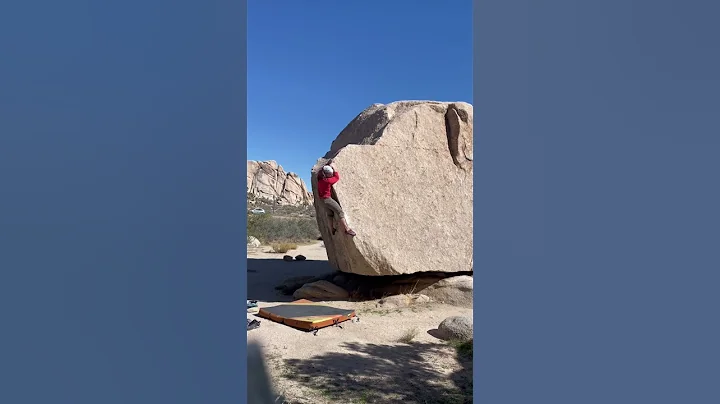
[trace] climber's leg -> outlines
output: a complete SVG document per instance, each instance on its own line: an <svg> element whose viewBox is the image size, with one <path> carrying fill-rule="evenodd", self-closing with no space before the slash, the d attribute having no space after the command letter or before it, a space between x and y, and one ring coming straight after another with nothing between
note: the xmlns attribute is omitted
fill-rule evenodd
<svg viewBox="0 0 720 404"><path fill-rule="evenodd" d="M323 200L327 208L334 213L334 217L341 223L343 227L343 231L347 234L354 236L356 234L349 227L345 219L345 215L340 205L332 198L328 198Z"/></svg>

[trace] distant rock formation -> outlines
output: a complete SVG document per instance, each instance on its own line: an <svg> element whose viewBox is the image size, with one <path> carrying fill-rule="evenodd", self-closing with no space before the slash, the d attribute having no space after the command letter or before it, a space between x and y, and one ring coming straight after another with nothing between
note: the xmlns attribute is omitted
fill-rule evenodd
<svg viewBox="0 0 720 404"><path fill-rule="evenodd" d="M316 216L331 266L344 272L374 276L411 274L419 272L468 272L473 270L473 106L462 102L402 101L386 105L374 104L358 115L333 141L329 151L312 169L312 188L317 199L317 172L331 158L340 175L340 180L334 187L333 196L343 208L356 237L350 237L339 231L333 234L328 210L323 203L315 203Z"/></svg>
<svg viewBox="0 0 720 404"><path fill-rule="evenodd" d="M295 206L310 205L313 203L313 197L303 180L295 173L286 173L282 167L275 161L257 161L247 160L247 193L249 197L269 201L276 201L280 205L291 205Z"/></svg>

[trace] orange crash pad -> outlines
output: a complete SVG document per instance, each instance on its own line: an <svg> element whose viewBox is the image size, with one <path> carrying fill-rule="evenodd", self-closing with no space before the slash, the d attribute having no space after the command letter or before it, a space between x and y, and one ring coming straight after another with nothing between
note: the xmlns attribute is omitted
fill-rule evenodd
<svg viewBox="0 0 720 404"><path fill-rule="evenodd" d="M343 322L351 319L356 316L355 310L349 310L336 308L323 304L303 299L271 307L261 308L257 314L259 316L291 327L303 330L312 331Z"/></svg>

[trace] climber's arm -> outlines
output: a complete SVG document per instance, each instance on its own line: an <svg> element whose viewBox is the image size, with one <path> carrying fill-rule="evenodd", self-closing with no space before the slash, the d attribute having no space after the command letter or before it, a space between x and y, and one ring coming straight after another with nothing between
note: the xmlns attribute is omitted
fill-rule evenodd
<svg viewBox="0 0 720 404"><path fill-rule="evenodd" d="M337 170L334 170L334 173L332 177L326 179L327 182L332 185L338 182L340 178L339 174Z"/></svg>

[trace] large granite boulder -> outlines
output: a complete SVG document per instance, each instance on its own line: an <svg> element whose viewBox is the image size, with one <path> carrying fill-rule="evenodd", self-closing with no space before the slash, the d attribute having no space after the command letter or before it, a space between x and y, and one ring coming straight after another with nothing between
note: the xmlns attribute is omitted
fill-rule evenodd
<svg viewBox="0 0 720 404"><path fill-rule="evenodd" d="M402 101L386 105L374 104L357 116L334 140L329 151L312 169L312 184L317 220L331 265L344 272L377 276L407 274L419 272L457 272L472 271L473 181L473 106L462 102ZM334 187L334 197L345 210L349 224L358 235L352 238L340 231L332 235L329 211L317 197L317 172L331 159L342 177Z"/></svg>

